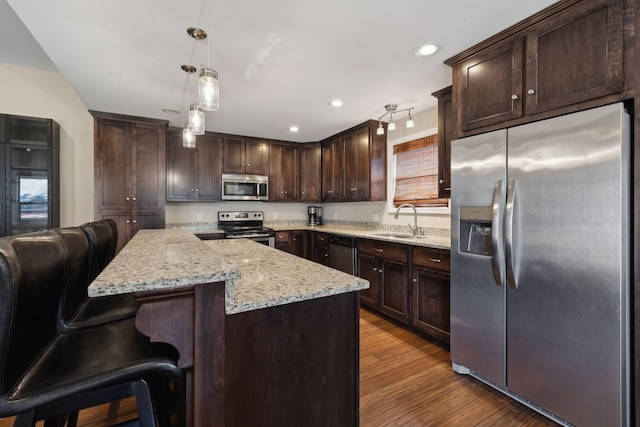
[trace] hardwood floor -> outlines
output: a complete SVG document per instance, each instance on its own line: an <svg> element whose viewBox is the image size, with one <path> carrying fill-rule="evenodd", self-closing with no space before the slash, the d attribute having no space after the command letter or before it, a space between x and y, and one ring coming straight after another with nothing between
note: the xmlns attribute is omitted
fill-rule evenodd
<svg viewBox="0 0 640 427"><path fill-rule="evenodd" d="M444 345L401 326L366 309L361 309L360 326L360 427L412 426L430 426L527 427L556 426L553 422L474 379L454 373L451 369L448 350ZM78 427L103 427L135 417L135 400L128 399L115 406L106 405L81 412ZM12 427L12 418L0 419L0 427Z"/></svg>
<svg viewBox="0 0 640 427"><path fill-rule="evenodd" d="M366 309L360 309L360 427L410 426L452 426L513 427L556 426L554 422L471 377L456 374L452 371L448 350L446 346L401 326Z"/></svg>

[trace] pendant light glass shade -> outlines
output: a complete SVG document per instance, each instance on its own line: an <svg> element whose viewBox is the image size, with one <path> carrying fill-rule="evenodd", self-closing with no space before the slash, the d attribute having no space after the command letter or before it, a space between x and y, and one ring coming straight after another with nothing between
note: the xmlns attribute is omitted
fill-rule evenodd
<svg viewBox="0 0 640 427"><path fill-rule="evenodd" d="M201 71L199 77L199 104L203 110L210 111L214 111L219 109L219 86L218 75L216 71L205 67Z"/></svg>
<svg viewBox="0 0 640 427"><path fill-rule="evenodd" d="M387 130L388 129L390 131L394 131L396 130L396 126L394 121L390 121L388 124Z"/></svg>
<svg viewBox="0 0 640 427"><path fill-rule="evenodd" d="M381 121L380 123L379 121L379 125L376 132L378 136L379 135L384 135L385 131L384 132L384 128Z"/></svg>
<svg viewBox="0 0 640 427"><path fill-rule="evenodd" d="M204 135L205 131L205 120L204 113L202 109L199 105L191 104L189 107L189 127L193 135Z"/></svg>
<svg viewBox="0 0 640 427"><path fill-rule="evenodd" d="M183 129L183 147L188 148L195 148L196 146L195 142L196 138L192 133L188 125L186 125Z"/></svg>

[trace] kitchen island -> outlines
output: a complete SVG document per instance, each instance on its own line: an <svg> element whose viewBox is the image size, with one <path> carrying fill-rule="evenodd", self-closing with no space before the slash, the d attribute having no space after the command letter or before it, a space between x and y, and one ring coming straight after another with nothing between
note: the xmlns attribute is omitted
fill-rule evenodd
<svg viewBox="0 0 640 427"><path fill-rule="evenodd" d="M203 242L186 230L141 230L91 285L88 293L93 297L121 293L135 293L141 305L135 320L138 329L153 340L171 343L180 351L179 365L187 371L187 426L250 426L313 425L352 426L358 424L359 290L368 288L367 281L247 240L221 240Z"/></svg>

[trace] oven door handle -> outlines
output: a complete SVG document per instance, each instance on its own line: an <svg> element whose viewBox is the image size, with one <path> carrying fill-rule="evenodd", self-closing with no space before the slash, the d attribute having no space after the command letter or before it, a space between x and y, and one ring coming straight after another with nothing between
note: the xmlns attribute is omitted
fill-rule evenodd
<svg viewBox="0 0 640 427"><path fill-rule="evenodd" d="M239 235L227 236L228 239L233 239L250 238L254 238L267 237L265 238L274 237L268 234L242 234L244 235Z"/></svg>

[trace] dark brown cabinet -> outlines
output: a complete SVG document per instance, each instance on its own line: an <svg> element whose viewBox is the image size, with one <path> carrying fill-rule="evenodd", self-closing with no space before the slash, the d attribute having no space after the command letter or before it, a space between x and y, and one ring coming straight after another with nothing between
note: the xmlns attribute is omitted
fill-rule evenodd
<svg viewBox="0 0 640 427"><path fill-rule="evenodd" d="M412 255L413 275L413 301L412 326L445 342L449 342L450 326L450 286L449 263L449 251L422 247L414 247Z"/></svg>
<svg viewBox="0 0 640 427"><path fill-rule="evenodd" d="M322 202L347 201L373 201L386 200L386 136L375 133L378 121L369 121L322 141Z"/></svg>
<svg viewBox="0 0 640 427"><path fill-rule="evenodd" d="M290 253L303 258L308 258L309 254L308 245L308 233L303 230L296 230L292 231L277 231L275 234L275 248Z"/></svg>
<svg viewBox="0 0 640 427"><path fill-rule="evenodd" d="M408 246L365 239L357 239L357 266L358 276L368 280L371 287L367 290L360 291L360 298L363 303L407 324L409 323L409 285Z"/></svg>
<svg viewBox="0 0 640 427"><path fill-rule="evenodd" d="M0 209L2 216L0 223L0 236L18 234L58 227L60 219L60 192L59 169L60 146L59 141L59 125L54 121L49 119L7 115L0 115Z"/></svg>
<svg viewBox="0 0 640 427"><path fill-rule="evenodd" d="M453 68L453 97L458 110L457 122L459 134L483 127L514 120L513 124L537 119L536 114L593 100L622 92L625 87L624 75L625 49L630 50L623 39L624 7L622 0L589 0L578 2L560 2L553 6L445 62ZM601 103L612 102L604 98Z"/></svg>
<svg viewBox="0 0 640 427"><path fill-rule="evenodd" d="M105 210L96 212L95 220L112 219L116 222L118 230L118 243L116 249L118 253L134 235L141 229L160 229L165 227L165 217L164 212L151 210L147 211L137 210L125 210L111 211Z"/></svg>
<svg viewBox="0 0 640 427"><path fill-rule="evenodd" d="M307 143L301 145L299 149L300 154L299 158L300 172L300 187L299 202L321 202L321 148L319 143Z"/></svg>
<svg viewBox="0 0 640 427"><path fill-rule="evenodd" d="M221 172L222 168L221 151L221 143L216 135L208 132L196 138L196 148L186 148L182 146L182 129L174 128L169 128L167 135L167 170L166 174L167 184L167 201L221 201Z"/></svg>
<svg viewBox="0 0 640 427"><path fill-rule="evenodd" d="M343 177L344 169L341 162L343 157L343 144L341 138L334 138L322 143L321 154L321 167L322 175L321 180L322 202L342 201L343 197Z"/></svg>
<svg viewBox="0 0 640 427"><path fill-rule="evenodd" d="M100 219L107 215L118 218L119 234L125 239L123 243L133 236L137 230L144 228L164 228L166 189L166 139L167 121L95 112L91 111L94 117L95 197L95 218Z"/></svg>
<svg viewBox="0 0 640 427"><path fill-rule="evenodd" d="M454 138L454 113L452 99L452 87L450 86L434 93L431 95L438 99L438 173L439 197L443 198L450 197L451 183L451 175L450 171L451 159L451 142Z"/></svg>
<svg viewBox="0 0 640 427"><path fill-rule="evenodd" d="M223 138L223 173L230 173L262 175L267 175L269 171L269 145L266 141L248 139L240 137L228 136Z"/></svg>
<svg viewBox="0 0 640 427"><path fill-rule="evenodd" d="M312 232L312 257L311 259L317 263L328 266L329 262L329 246L328 248L329 241L327 233L317 232Z"/></svg>
<svg viewBox="0 0 640 427"><path fill-rule="evenodd" d="M274 166L270 169L269 180L269 201L288 202L294 202L298 201L300 168L298 149L297 145L289 144L280 144L272 143L270 149L270 164Z"/></svg>

